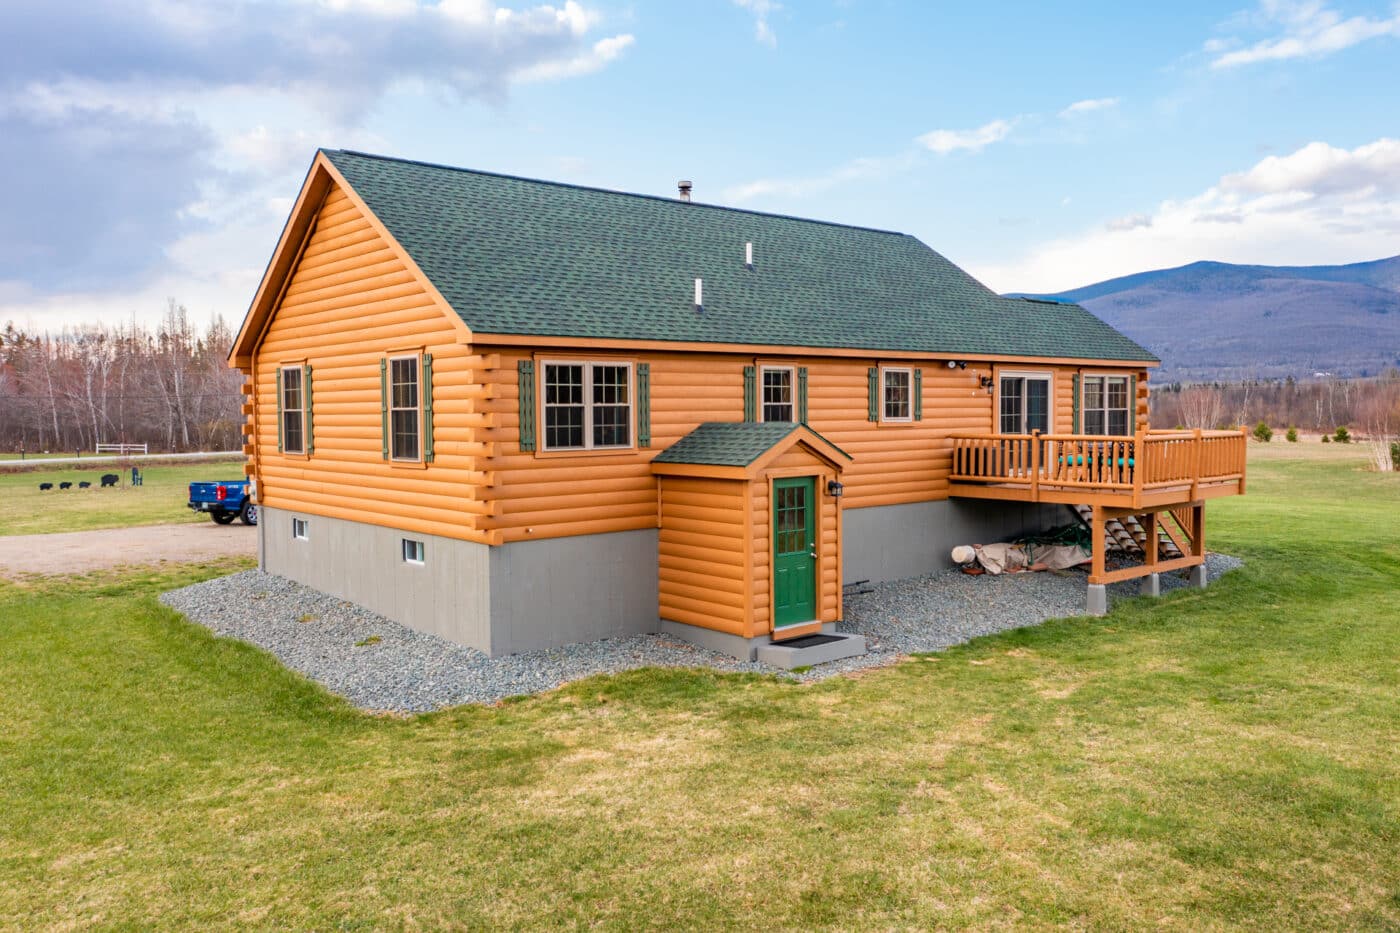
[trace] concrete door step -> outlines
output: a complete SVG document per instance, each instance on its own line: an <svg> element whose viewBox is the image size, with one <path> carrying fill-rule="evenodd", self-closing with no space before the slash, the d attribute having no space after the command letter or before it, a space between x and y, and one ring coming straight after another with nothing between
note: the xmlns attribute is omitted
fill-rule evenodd
<svg viewBox="0 0 1400 933"><path fill-rule="evenodd" d="M821 634L800 637L786 641L768 643L757 647L756 658L761 663L789 670L862 655L866 653L864 636L854 634Z"/></svg>

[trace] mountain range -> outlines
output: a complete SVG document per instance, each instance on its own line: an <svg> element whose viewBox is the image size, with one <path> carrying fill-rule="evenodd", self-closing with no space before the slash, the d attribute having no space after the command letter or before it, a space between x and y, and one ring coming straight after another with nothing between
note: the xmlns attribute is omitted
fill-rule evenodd
<svg viewBox="0 0 1400 933"><path fill-rule="evenodd" d="M1138 273L1055 294L1018 296L1078 303L1156 353L1164 362L1153 382L1233 380L1252 378L1309 378L1320 372L1344 377L1373 375L1400 364L1400 256L1348 265L1298 267L1241 265L1204 261L1176 268Z"/></svg>

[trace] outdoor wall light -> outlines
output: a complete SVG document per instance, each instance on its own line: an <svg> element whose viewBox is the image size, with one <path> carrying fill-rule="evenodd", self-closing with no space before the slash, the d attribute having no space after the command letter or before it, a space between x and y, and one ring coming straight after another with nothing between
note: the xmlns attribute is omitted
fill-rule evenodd
<svg viewBox="0 0 1400 933"><path fill-rule="evenodd" d="M827 491L830 496L838 499L842 497L844 493L844 487L842 483L835 480L828 481Z"/></svg>
<svg viewBox="0 0 1400 933"><path fill-rule="evenodd" d="M980 379L980 386L990 393L993 386L993 379L989 376L982 376Z"/></svg>

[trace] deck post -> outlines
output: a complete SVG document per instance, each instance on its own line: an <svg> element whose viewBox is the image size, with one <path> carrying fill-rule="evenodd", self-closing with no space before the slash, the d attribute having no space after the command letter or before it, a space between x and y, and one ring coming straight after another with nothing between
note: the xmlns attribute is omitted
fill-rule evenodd
<svg viewBox="0 0 1400 933"><path fill-rule="evenodd" d="M1155 597L1160 596L1160 574L1155 572L1147 575L1142 578L1140 586L1141 595Z"/></svg>
<svg viewBox="0 0 1400 933"><path fill-rule="evenodd" d="M1091 573L1089 580L1092 585L1101 583L1106 570L1105 537L1105 519L1103 506L1096 504L1092 506L1091 531L1091 552L1092 556Z"/></svg>
<svg viewBox="0 0 1400 933"><path fill-rule="evenodd" d="M1188 579L1190 587L1200 589L1206 589L1208 584L1208 578L1207 569L1203 563L1191 568Z"/></svg>
<svg viewBox="0 0 1400 933"><path fill-rule="evenodd" d="M1087 587L1086 602L1086 614L1092 616L1103 616L1107 614L1108 607L1106 585L1089 583Z"/></svg>
<svg viewBox="0 0 1400 933"><path fill-rule="evenodd" d="M1031 450L1031 502L1039 502L1039 490L1041 455L1040 430L1032 430Z"/></svg>

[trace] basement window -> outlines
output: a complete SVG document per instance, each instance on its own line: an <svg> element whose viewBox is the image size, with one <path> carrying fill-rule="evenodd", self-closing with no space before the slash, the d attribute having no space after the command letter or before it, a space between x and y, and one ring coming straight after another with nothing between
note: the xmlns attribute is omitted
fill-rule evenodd
<svg viewBox="0 0 1400 933"><path fill-rule="evenodd" d="M425 546L422 540L402 539L401 545L402 549L402 559L404 563L421 566L425 563Z"/></svg>
<svg viewBox="0 0 1400 933"><path fill-rule="evenodd" d="M305 541L309 540L309 524L308 520L294 517L292 520L292 537L296 540Z"/></svg>
<svg viewBox="0 0 1400 933"><path fill-rule="evenodd" d="M580 362L545 362L543 368L544 450L622 449L632 447L632 365L628 363Z"/></svg>
<svg viewBox="0 0 1400 933"><path fill-rule="evenodd" d="M792 422L796 420L794 416L794 371L792 367L763 367L761 371L762 385L762 422Z"/></svg>

